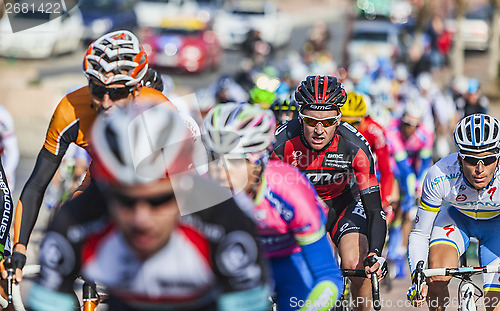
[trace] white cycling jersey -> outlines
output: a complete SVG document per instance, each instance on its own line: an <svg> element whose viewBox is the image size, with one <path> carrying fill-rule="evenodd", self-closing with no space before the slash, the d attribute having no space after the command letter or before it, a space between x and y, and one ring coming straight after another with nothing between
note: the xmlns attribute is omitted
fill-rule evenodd
<svg viewBox="0 0 500 311"><path fill-rule="evenodd" d="M422 195L413 230L410 234L408 252L411 271L415 269L417 263L422 259L426 264L429 245L429 241L436 217L442 206L446 206L457 209L460 213L474 220L487 220L495 217L500 214L500 175L498 167L491 182L486 188L479 190L474 189L471 184L467 181L462 173L459 163L457 153L453 153L442 159L430 168L425 178L423 185Z"/></svg>

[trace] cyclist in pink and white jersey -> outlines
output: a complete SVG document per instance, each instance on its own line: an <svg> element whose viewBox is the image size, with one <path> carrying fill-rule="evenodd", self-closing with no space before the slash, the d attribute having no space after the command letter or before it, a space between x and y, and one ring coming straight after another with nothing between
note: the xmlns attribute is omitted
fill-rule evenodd
<svg viewBox="0 0 500 311"><path fill-rule="evenodd" d="M280 161L268 161L270 148L273 139L276 122L272 111L247 104L225 104L217 106L209 112L204 121L204 125L207 132L203 137L206 146L213 156L209 171L210 175L235 193L246 192L254 202L256 206L252 211L257 227L257 240L265 256L269 259L274 277L278 308L280 311L297 310L307 306L315 306L313 310L331 310L343 289L342 275L328 239L325 228L327 210L309 180L292 166Z"/></svg>
<svg viewBox="0 0 500 311"><path fill-rule="evenodd" d="M400 189L400 203L399 208L395 213L395 219L391 224L389 230L388 257L396 262L397 269L396 277L404 278L406 274L406 260L407 238L411 229L414 216L409 211L416 207L415 200L416 196L420 196L421 190L421 185L424 179L425 174L432 164L432 150L434 138L433 133L427 129L423 121L425 103L420 102L416 99L408 99L405 105L403 116L399 119L393 119L386 130L391 156L392 154L392 168Z"/></svg>

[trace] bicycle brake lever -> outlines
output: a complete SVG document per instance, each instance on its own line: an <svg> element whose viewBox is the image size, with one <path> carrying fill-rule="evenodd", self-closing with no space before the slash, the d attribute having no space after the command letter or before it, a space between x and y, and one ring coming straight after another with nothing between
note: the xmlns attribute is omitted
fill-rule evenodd
<svg viewBox="0 0 500 311"><path fill-rule="evenodd" d="M423 267L424 263L423 261L419 261L416 268L415 273L416 295L416 299L419 300L421 299L421 292L422 288L421 287L423 282L422 278L423 274Z"/></svg>

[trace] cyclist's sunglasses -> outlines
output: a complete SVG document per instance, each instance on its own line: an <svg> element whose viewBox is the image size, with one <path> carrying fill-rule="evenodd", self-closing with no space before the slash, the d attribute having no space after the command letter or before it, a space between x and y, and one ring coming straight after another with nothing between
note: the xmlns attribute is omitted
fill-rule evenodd
<svg viewBox="0 0 500 311"><path fill-rule="evenodd" d="M153 207L157 207L163 204L165 204L175 199L175 195L174 192L153 197L145 197L147 198L139 197L131 197L125 194L113 190L111 198L124 207L132 207L136 206L138 202L143 202L147 203Z"/></svg>
<svg viewBox="0 0 500 311"><path fill-rule="evenodd" d="M89 82L89 87L91 94L95 97L99 99L103 99L105 94L109 95L110 100L115 101L127 98L132 91L134 90L135 86L129 87L108 88L104 86L95 84L94 82Z"/></svg>
<svg viewBox="0 0 500 311"><path fill-rule="evenodd" d="M316 127L317 123L321 123L323 127L329 127L336 124L341 117L341 114L331 118L319 119L309 116L307 116L299 112L299 116L303 121L306 124L312 127Z"/></svg>
<svg viewBox="0 0 500 311"><path fill-rule="evenodd" d="M476 166L480 161L484 164L482 165L488 166L496 162L500 155L500 154L491 155L483 157L478 157L470 155L466 155L459 153L459 156L468 164L472 166Z"/></svg>
<svg viewBox="0 0 500 311"><path fill-rule="evenodd" d="M407 125L413 127L418 127L420 123L421 122L416 122L403 117L401 120L404 125Z"/></svg>

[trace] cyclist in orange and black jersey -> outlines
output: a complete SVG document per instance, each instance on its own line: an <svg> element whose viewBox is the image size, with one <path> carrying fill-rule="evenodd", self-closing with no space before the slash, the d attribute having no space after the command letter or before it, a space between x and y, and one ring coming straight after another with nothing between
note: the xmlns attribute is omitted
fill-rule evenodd
<svg viewBox="0 0 500 311"><path fill-rule="evenodd" d="M91 44L86 52L83 63L83 69L89 84L65 96L57 106L49 125L44 144L39 154L33 171L22 191L16 210L13 260L16 267L22 268L26 260L25 253L29 238L37 218L45 190L56 171L69 145L74 143L84 148L88 148L90 127L99 113L104 113L114 105L121 106L125 105L132 101L136 103L144 101L156 104L163 104L175 109L166 97L160 92L154 89L142 86L141 81L148 69L147 55L135 35L128 31L116 31L104 35ZM20 270L16 280L20 281L22 276Z"/></svg>

